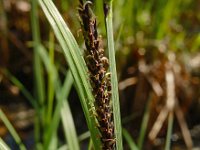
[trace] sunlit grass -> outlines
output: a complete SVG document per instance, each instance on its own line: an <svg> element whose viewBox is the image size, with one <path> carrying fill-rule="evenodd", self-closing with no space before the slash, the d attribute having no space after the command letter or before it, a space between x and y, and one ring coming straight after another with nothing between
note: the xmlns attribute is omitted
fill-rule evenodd
<svg viewBox="0 0 200 150"><path fill-rule="evenodd" d="M32 36L33 62L33 72L34 82L33 92L27 90L26 86L12 74L8 70L4 70L5 75L20 91L35 110L34 133L35 149L48 149L52 148L61 150L67 148L75 150L82 149L79 138L88 140L89 145L89 149L101 149L101 136L98 129L93 106L94 100L89 80L88 70L84 61L82 51L82 43L78 43L75 37L78 35L73 35L71 31L80 31L69 22L65 22L60 12L67 14L69 18L71 17L78 22L78 17L67 11L74 9L75 13L77 8L71 8L72 1L61 0L59 4L57 1L47 0L31 0L31 24ZM104 45L109 57L112 87L112 100L114 121L116 142L116 149L123 150L122 134L130 149L142 150L145 144L148 122L150 115L150 99L146 104L146 108L143 115L143 119L139 129L139 135L135 140L127 130L122 128L121 122L119 98L118 83L118 78L124 72L116 69L118 64L123 67L124 64L119 64L121 60L116 60L116 55L119 55L118 59L125 59L132 55L133 51L142 49L144 53L150 53L152 56L151 61L155 61L158 57L157 52L166 54L171 51L177 54L185 51L195 53L199 52L200 40L200 36L192 31L188 33L190 27L182 23L182 15L186 8L192 4L192 0L179 1L170 0L166 1L162 0L157 2L153 0L148 1L118 0L100 0L94 2L93 7L97 16L98 25L103 41L107 41ZM68 100L72 84L74 85L77 93L78 93L89 131L82 137L78 137ZM20 149L26 149L19 136L2 111L0 111L0 117L10 132ZM62 49L62 53L66 60L65 64L67 64L69 69L64 74L61 80L59 66L64 64L58 64L55 49L56 41ZM51 27L48 31L49 37L48 42L49 46L45 46L41 34L39 22L42 13L44 13L42 20L47 19ZM165 141L165 149L170 150L171 146L171 139L174 117L170 115L168 121L167 135ZM60 144L57 134L61 122L65 139L65 143ZM110 9L105 17L103 11L103 2L106 2ZM0 138L0 148L5 149L9 149L4 141ZM62 11L57 10L62 9Z"/></svg>

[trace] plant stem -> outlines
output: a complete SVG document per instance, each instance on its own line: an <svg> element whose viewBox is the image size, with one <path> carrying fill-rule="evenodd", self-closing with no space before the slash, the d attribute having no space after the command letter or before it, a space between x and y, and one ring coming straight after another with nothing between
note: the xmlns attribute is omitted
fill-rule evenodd
<svg viewBox="0 0 200 150"><path fill-rule="evenodd" d="M85 115L89 130L90 129L92 141L93 139L94 148L98 150L101 149L101 143L100 138L97 138L101 136L100 135L98 128L96 126L96 118L91 115L95 115L91 113L91 104L94 102L94 98L92 94L91 87L90 83L88 83L88 78L87 69L82 55L79 47L75 39L70 30L62 18L60 14L51 0L39 0L40 5L52 27L57 38L62 48L66 59L75 82L75 87L77 90L83 110Z"/></svg>
<svg viewBox="0 0 200 150"><path fill-rule="evenodd" d="M104 11L106 27L107 37L108 48L109 60L111 76L111 81L112 91L111 89L112 95L113 114L114 118L114 125L116 141L116 149L118 150L122 150L122 137L121 124L120 109L119 100L118 87L118 83L116 67L115 55L114 42L113 31L112 12L112 1L108 1L110 2L104 2Z"/></svg>
<svg viewBox="0 0 200 150"><path fill-rule="evenodd" d="M152 97L152 93L150 93L148 101L146 105L145 111L143 117L142 124L141 125L139 137L138 144L138 149L141 150L142 150L142 146L143 146L144 139L146 132L147 127L150 114L150 101Z"/></svg>
<svg viewBox="0 0 200 150"><path fill-rule="evenodd" d="M0 149L3 150L11 150L8 146L3 140L0 136Z"/></svg>
<svg viewBox="0 0 200 150"><path fill-rule="evenodd" d="M32 9L31 10L31 24L33 37L33 41L34 45L33 44L34 52L34 62L33 66L34 70L34 78L35 82L34 89L36 99L38 99L38 101L39 107L43 106L44 100L44 93L45 95L44 87L44 83L42 65L41 60L40 60L38 52L38 48L41 40L40 37L39 24L38 20L37 7L37 1L35 0L31 0ZM35 121L35 138L36 146L40 140L40 130L41 120L43 124L44 122L44 108L38 108L39 111L40 109L40 114L36 115Z"/></svg>
<svg viewBox="0 0 200 150"><path fill-rule="evenodd" d="M166 140L165 144L166 142L165 149L166 150L170 150L171 140L171 138L173 126L174 115L172 111L171 113L170 111L168 119L168 123L167 136Z"/></svg>
<svg viewBox="0 0 200 150"><path fill-rule="evenodd" d="M136 144L133 140L133 139L127 130L123 128L122 130L123 130L122 134L123 132L123 136L129 146L131 150L139 150L139 149Z"/></svg>
<svg viewBox="0 0 200 150"><path fill-rule="evenodd" d="M0 117L2 121L5 125L16 142L20 149L21 150L26 150L26 149L19 136L10 122L7 118L6 116L0 108Z"/></svg>
<svg viewBox="0 0 200 150"><path fill-rule="evenodd" d="M47 114L47 122L46 120L47 125L51 122L53 107L54 94L53 79L53 74L51 70L48 74L48 99ZM53 65L54 63L54 37L53 32L50 31L49 38L49 51L50 65Z"/></svg>

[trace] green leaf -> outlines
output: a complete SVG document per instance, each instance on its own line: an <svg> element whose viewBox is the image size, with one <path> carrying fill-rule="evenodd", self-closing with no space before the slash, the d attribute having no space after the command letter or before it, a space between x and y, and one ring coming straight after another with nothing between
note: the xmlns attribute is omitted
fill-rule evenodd
<svg viewBox="0 0 200 150"><path fill-rule="evenodd" d="M144 139L146 132L149 119L150 113L150 103L152 96L152 92L149 97L148 101L146 105L145 111L143 116L142 123L140 128L140 132L138 142L138 146L139 150L142 150L142 146L143 146Z"/></svg>
<svg viewBox="0 0 200 150"><path fill-rule="evenodd" d="M165 150L170 150L171 142L172 131L173 129L174 116L173 112L169 112L168 123L167 134L165 146Z"/></svg>
<svg viewBox="0 0 200 150"><path fill-rule="evenodd" d="M105 17L106 23L107 39L108 47L109 59L110 69L109 67L111 74L111 81L112 91L111 89L112 95L112 100L113 110L114 122L115 132L116 142L116 146L117 150L122 150L122 141L121 124L120 109L119 100L118 83L116 67L115 55L114 42L113 33L112 16L112 2L108 4L110 8L107 15Z"/></svg>
<svg viewBox="0 0 200 150"><path fill-rule="evenodd" d="M71 112L69 106L68 102L64 100L63 105L61 109L61 115L64 131L65 136L67 140L68 145L70 150L78 150L80 149L77 136L76 133L75 127Z"/></svg>
<svg viewBox="0 0 200 150"><path fill-rule="evenodd" d="M39 107L38 108L40 112L40 114L37 114L35 117L35 123L34 128L35 132L34 137L35 135L35 142L37 146L40 141L41 133L41 123L44 127L44 123L46 119L45 114L45 107L44 103L45 99L45 82L43 74L43 68L41 60L38 53L39 52L38 48L40 44L41 41L40 36L39 24L38 17L38 1L36 0L31 0L31 25L33 40L33 60L34 78L34 95L37 101L35 102L37 103Z"/></svg>
<svg viewBox="0 0 200 150"><path fill-rule="evenodd" d="M31 94L21 82L7 70L4 70L5 75L6 75L11 82L19 88L19 89L29 102L36 110L38 113L38 106L35 99L34 98Z"/></svg>
<svg viewBox="0 0 200 150"><path fill-rule="evenodd" d="M26 150L26 149L19 136L14 128L10 122L7 118L6 116L0 108L0 117L2 121L5 125L16 142L20 149L21 150Z"/></svg>
<svg viewBox="0 0 200 150"><path fill-rule="evenodd" d="M133 140L131 136L126 129L123 129L123 133L122 131L124 138L129 146L130 148L130 150L139 150L136 144Z"/></svg>
<svg viewBox="0 0 200 150"><path fill-rule="evenodd" d="M46 50L45 49L41 44L39 47L39 55L43 62L48 74L51 74L51 77L52 81L55 91L57 102L55 108L55 110L51 121L51 125L50 127L46 129L45 138L45 143L44 145L46 149L50 148L52 142L55 138L59 123L61 117L64 127L64 131L67 141L69 148L75 150L79 150L79 144L78 139L76 133L75 127L70 109L68 105L67 98L70 92L71 87L73 82L73 80L70 70L66 75L66 77L62 86L61 85L57 70L56 69L53 63L51 63L51 59L48 55Z"/></svg>
<svg viewBox="0 0 200 150"><path fill-rule="evenodd" d="M3 140L0 136L0 149L3 150L11 150L8 146Z"/></svg>
<svg viewBox="0 0 200 150"><path fill-rule="evenodd" d="M93 114L89 111L94 100L93 97L90 83L88 82L88 78L87 69L80 50L78 45L74 37L65 23L60 14L51 0L39 0L40 5L52 27L57 38L63 50L74 80L75 84L75 88L77 89L86 119L91 135L94 145L95 149L100 149L101 147L101 143L100 138L96 138L96 137L100 137L100 134L97 127L96 126L96 118L91 116L95 114Z"/></svg>

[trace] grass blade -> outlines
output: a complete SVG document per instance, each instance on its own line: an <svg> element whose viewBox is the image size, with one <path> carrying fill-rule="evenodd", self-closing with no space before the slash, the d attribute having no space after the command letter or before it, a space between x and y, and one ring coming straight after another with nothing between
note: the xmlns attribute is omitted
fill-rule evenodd
<svg viewBox="0 0 200 150"><path fill-rule="evenodd" d="M100 149L101 145L100 138L95 138L99 136L99 132L97 128L96 127L96 122L95 117L91 117L93 114L89 111L91 107L90 105L93 103L94 99L90 88L91 86L87 79L88 77L86 70L87 70L85 63L82 56L78 45L75 39L56 8L52 1L48 0L39 0L40 4L40 5L52 27L57 38L63 49L66 59L68 63L74 79L75 83L75 88L76 88L80 98L83 109L89 129L90 130L95 149Z"/></svg>
<svg viewBox="0 0 200 150"><path fill-rule="evenodd" d="M78 139L80 142L87 139L88 138L90 138L90 133L91 132L87 131L85 132L80 135L79 135Z"/></svg>
<svg viewBox="0 0 200 150"><path fill-rule="evenodd" d="M150 114L150 102L152 95L150 94L148 101L146 105L145 112L144 113L142 122L140 130L140 134L138 135L140 135L138 141L138 149L141 150L142 150L142 146L143 146L144 139L146 132L149 118Z"/></svg>
<svg viewBox="0 0 200 150"><path fill-rule="evenodd" d="M71 75L69 71L68 74L66 77L64 84L65 85L69 85L66 87L67 86L63 86L63 88L61 88L61 85L58 85L54 84L54 88L57 89L55 93L56 94L57 104L55 108L55 109L51 123L51 126L48 128L45 140L45 149L49 149L51 147L49 147L51 143L52 139L55 135L56 134L56 130L58 127L60 121L60 117L61 118L65 120L68 119L69 116L71 121L70 123L71 123L70 125L67 121L68 125L66 130L64 125L64 131L66 136L67 134L67 142L70 148L74 149L74 150L78 149L78 142L74 126L72 125L74 124L73 122L72 115L73 114L69 113L70 111L68 106L68 112L65 111L63 109L66 109L66 105L68 105L68 103L64 103L68 95L70 91L71 87L70 85L73 80L69 80ZM64 91L68 94L62 94L63 92L61 91ZM63 108L64 106L65 104L65 108ZM64 112L63 114L61 113ZM70 126L70 131L69 129ZM59 80L58 78L57 80ZM64 97L65 95L66 97ZM70 116L71 114L71 118Z"/></svg>
<svg viewBox="0 0 200 150"><path fill-rule="evenodd" d="M78 150L80 149L75 127L72 114L69 106L68 101L64 101L61 110L61 118L63 125L65 135L66 141L67 139L68 146L70 150ZM73 78L72 77L71 72L68 72L66 79L62 88L61 91L62 98L66 100L68 96L73 82Z"/></svg>
<svg viewBox="0 0 200 150"><path fill-rule="evenodd" d="M66 145L64 145L60 147L59 146L58 150L68 150L68 146Z"/></svg>
<svg viewBox="0 0 200 150"><path fill-rule="evenodd" d="M199 49L200 45L200 32L196 37L193 43L191 48L191 52L195 52L196 50L196 53Z"/></svg>
<svg viewBox="0 0 200 150"><path fill-rule="evenodd" d="M5 74L13 84L17 86L25 97L33 107L37 110L38 107L35 99L34 98L22 83L15 77L7 70L4 71Z"/></svg>
<svg viewBox="0 0 200 150"><path fill-rule="evenodd" d="M38 26L39 27L38 19L35 18L38 17L37 10L37 2L36 0L32 0L31 18L32 30L33 37L34 59L34 70L35 76L34 74L35 80L35 88L36 96L38 99L40 104L43 105L45 97L45 93L43 73L42 65L41 60L39 57L38 50L39 52L38 48L40 44L40 37L39 33L40 33Z"/></svg>
<svg viewBox="0 0 200 150"><path fill-rule="evenodd" d="M0 108L0 117L2 121L5 125L16 142L20 149L21 150L26 150L26 149L19 136L10 122L7 118L6 116Z"/></svg>
<svg viewBox="0 0 200 150"><path fill-rule="evenodd" d="M38 1L34 0L31 0L31 26L33 38L33 60L34 78L34 91L35 97L38 101L37 102L39 105L38 109L40 109L40 114L35 116L34 129L35 134L34 135L35 137L36 147L40 147L37 145L41 145L38 143L42 140L40 140L41 134L41 123L44 127L45 118L46 120L45 113L44 103L45 97L45 85L44 81L42 63L40 57L39 59L38 49L40 42L41 44L39 25L37 9L38 11Z"/></svg>
<svg viewBox="0 0 200 150"><path fill-rule="evenodd" d="M173 0L169 0L163 5L164 7L164 8L162 7L158 8L162 10L162 16L159 18L161 19L159 23L159 27L157 33L156 38L159 39L163 38L168 31L169 29L169 24L171 19L175 14L175 12L179 9L175 9L179 7L180 0L179 2L179 0L175 1Z"/></svg>
<svg viewBox="0 0 200 150"><path fill-rule="evenodd" d="M111 80L112 90L111 89L112 95L112 100L113 110L114 122L115 130L116 142L116 146L117 150L122 150L122 140L121 125L120 108L119 101L118 86L118 82L116 68L115 54L114 45L113 31L112 18L112 1L110 2L105 4L104 6L107 5L109 9L108 10L107 14L105 13L106 26L107 36L108 50L109 56L109 60L111 76Z"/></svg>
<svg viewBox="0 0 200 150"><path fill-rule="evenodd" d="M47 116L46 123L49 124L51 120L53 111L54 95L53 77L52 74L54 73L49 72L48 75L48 85L47 90L48 96L47 96L48 98L47 103L48 101L47 108ZM54 65L54 36L52 32L50 30L49 39L49 58L50 60L49 65Z"/></svg>
<svg viewBox="0 0 200 150"><path fill-rule="evenodd" d="M74 127L75 127L72 116L69 106L68 102L66 101L64 101L63 104L61 111L61 117L64 130L65 136L67 140L68 145L70 150L78 150L80 149L77 136L76 133L76 131Z"/></svg>
<svg viewBox="0 0 200 150"><path fill-rule="evenodd" d="M136 144L133 140L131 136L126 129L125 130L124 128L122 133L124 137L130 148L130 150L139 150Z"/></svg>
<svg viewBox="0 0 200 150"><path fill-rule="evenodd" d="M10 149L6 143L1 139L3 138L0 138L0 149L3 150L10 150Z"/></svg>
<svg viewBox="0 0 200 150"><path fill-rule="evenodd" d="M174 116L173 112L170 112L169 114L168 121L167 136L166 141L165 150L170 150L171 140L172 132L173 128L173 124Z"/></svg>
<svg viewBox="0 0 200 150"><path fill-rule="evenodd" d="M79 150L79 144L78 139L76 133L75 127L69 105L67 101L65 101L67 98L70 92L71 87L73 83L73 78L70 71L66 74L66 77L64 81L64 83L61 87L60 81L58 77L58 73L54 65L54 64L51 63L51 59L49 59L47 52L43 46L41 44L39 54L42 59L46 69L47 69L48 74L51 73L51 77L52 81L55 91L57 102L53 116L51 121L51 125L47 130L47 132L45 136L45 148L48 148L51 144L52 139L53 141L53 137L54 137L58 127L60 120L60 116L61 118L63 123L64 131L67 141L68 145L69 148L75 150Z"/></svg>

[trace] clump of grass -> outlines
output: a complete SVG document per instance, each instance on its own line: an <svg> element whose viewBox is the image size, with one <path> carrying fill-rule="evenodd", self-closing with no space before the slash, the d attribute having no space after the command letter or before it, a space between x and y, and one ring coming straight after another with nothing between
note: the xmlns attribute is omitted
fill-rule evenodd
<svg viewBox="0 0 200 150"><path fill-rule="evenodd" d="M85 53L85 57L86 63L88 67L90 80L92 86L92 90L95 100L94 104L96 112L96 114L98 122L98 127L101 133L101 138L103 149L114 149L115 147L114 127L113 123L113 119L112 108L110 104L111 100L111 88L110 73L108 70L109 65L107 57L104 54L104 50L101 46L101 40L99 37L96 24L97 24L96 18L93 13L90 7L91 2L89 1L85 2L84 4L82 0L80 0L80 4L78 9L80 17L80 20L86 47Z"/></svg>

